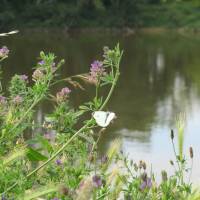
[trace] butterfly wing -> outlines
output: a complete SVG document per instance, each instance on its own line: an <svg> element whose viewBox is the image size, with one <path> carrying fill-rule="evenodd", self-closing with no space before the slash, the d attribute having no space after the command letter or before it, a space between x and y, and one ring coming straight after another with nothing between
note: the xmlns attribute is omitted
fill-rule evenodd
<svg viewBox="0 0 200 200"><path fill-rule="evenodd" d="M107 118L105 124L106 128L116 116L114 112L107 112L108 114L107 113Z"/></svg>
<svg viewBox="0 0 200 200"><path fill-rule="evenodd" d="M97 124L102 127L107 127L110 123L115 117L115 113L111 112L99 111L97 111L93 113L93 116Z"/></svg>

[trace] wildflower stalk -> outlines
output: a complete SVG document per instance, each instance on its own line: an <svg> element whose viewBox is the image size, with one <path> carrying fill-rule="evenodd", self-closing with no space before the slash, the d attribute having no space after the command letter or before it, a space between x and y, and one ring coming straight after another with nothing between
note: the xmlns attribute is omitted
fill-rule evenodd
<svg viewBox="0 0 200 200"><path fill-rule="evenodd" d="M174 145L174 141L171 137L172 145L173 149L177 164L179 173L179 177L181 180L182 183L182 178L181 177L183 176L182 171L182 164L180 167L180 162L177 157L178 157L177 153L176 152L175 143Z"/></svg>
<svg viewBox="0 0 200 200"><path fill-rule="evenodd" d="M28 174L27 174L26 178L28 179L30 177L34 174L38 172L39 170L43 168L58 156L80 133L89 127L94 120L92 117L88 122L77 131L64 145L59 149L46 161L40 165ZM121 57L122 57L123 52L122 52L119 57L118 62L116 65L116 72L113 80L112 85L106 98L104 102L100 108L99 110L103 110L106 105L110 99L113 92L116 84L118 80L120 74L119 70ZM16 182L2 193L0 194L1 196L5 194L11 190L18 185L18 182ZM23 118L24 120L24 117Z"/></svg>
<svg viewBox="0 0 200 200"><path fill-rule="evenodd" d="M118 61L116 69L115 77L112 84L111 88L107 96L107 97L102 105L99 110L102 110L106 105L110 99L115 87L118 80L120 74L119 69L120 61L123 54L123 52L122 52Z"/></svg>

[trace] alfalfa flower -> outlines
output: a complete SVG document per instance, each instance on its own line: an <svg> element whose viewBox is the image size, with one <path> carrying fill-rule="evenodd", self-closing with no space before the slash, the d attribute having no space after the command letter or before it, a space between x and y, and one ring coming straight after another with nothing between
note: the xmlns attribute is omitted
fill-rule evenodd
<svg viewBox="0 0 200 200"><path fill-rule="evenodd" d="M89 81L90 81L95 84L97 84L99 80L100 77L105 74L105 69L103 65L103 62L96 60L91 64L90 70Z"/></svg>
<svg viewBox="0 0 200 200"><path fill-rule="evenodd" d="M9 50L6 46L2 46L4 47L0 48L0 58L4 58L8 56L9 52Z"/></svg>
<svg viewBox="0 0 200 200"><path fill-rule="evenodd" d="M59 166L62 165L62 161L59 159L58 158L55 162L57 163L55 164Z"/></svg>
<svg viewBox="0 0 200 200"><path fill-rule="evenodd" d="M96 188L98 188L102 186L102 180L100 176L96 175L95 174L92 178L93 183Z"/></svg>
<svg viewBox="0 0 200 200"><path fill-rule="evenodd" d="M146 173L143 173L141 177L142 181L141 185L140 183L140 188L142 191L146 189L146 188L150 189L152 186L152 182L151 178L148 177Z"/></svg>
<svg viewBox="0 0 200 200"><path fill-rule="evenodd" d="M42 66L43 64L44 66L45 62L46 61L42 60L37 63Z"/></svg>
<svg viewBox="0 0 200 200"><path fill-rule="evenodd" d="M71 90L67 87L63 88L62 87L61 91L59 91L56 95L57 102L61 102L66 100L68 98L70 93L71 93Z"/></svg>
<svg viewBox="0 0 200 200"><path fill-rule="evenodd" d="M40 79L44 76L44 74L40 69L36 69L33 73L32 77L34 81L36 81Z"/></svg>

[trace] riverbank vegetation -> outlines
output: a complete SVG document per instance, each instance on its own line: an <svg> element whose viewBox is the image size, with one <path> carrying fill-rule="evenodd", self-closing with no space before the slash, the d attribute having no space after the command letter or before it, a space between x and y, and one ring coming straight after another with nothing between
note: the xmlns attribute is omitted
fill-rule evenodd
<svg viewBox="0 0 200 200"><path fill-rule="evenodd" d="M98 150L98 144L100 137L103 137L104 131L114 118L115 114L111 112L104 112L106 106L111 97L118 80L120 73L120 63L123 54L118 45L112 49L104 46L102 59L93 61L88 73L67 77L61 80L58 79L59 71L65 60L58 61L55 55L51 53L47 54L41 51L39 59L34 68L30 78L26 74L14 75L11 80L7 91L1 85L0 106L0 191L2 200L19 199L29 200L34 199L65 200L86 200L91 199L98 200L114 200L120 198L128 200L149 200L153 199L158 200L199 200L199 192L195 191L190 179L195 154L191 146L189 150L189 156L187 159L183 154L184 130L184 115L180 115L177 119L177 134L171 129L171 136L172 147L174 151L174 160L169 161L175 173L170 176L164 169L161 173L161 181L157 181L152 169L143 161L135 162L130 159L127 154L121 151L121 143L120 139L114 140L110 146L108 152L104 155L99 155ZM83 90L86 84L91 84L94 88L94 97L88 102L73 108L70 99L70 95L75 90ZM53 110L44 116L43 122L39 123L35 120L34 115L38 107L43 101L53 104ZM1 69L3 72L3 61L9 57L9 49L4 45L0 50ZM51 94L51 88L61 82L66 82L66 87L58 89L55 94ZM178 136L178 149L175 147L174 138ZM104 96L101 89L105 89L109 92ZM87 95L87 89L84 94Z"/></svg>
<svg viewBox="0 0 200 200"><path fill-rule="evenodd" d="M168 27L172 28L183 27L198 29L200 22L200 4L198 0L193 0L189 1L185 0L122 0L115 1L109 0L69 0L65 1L61 0L46 0L12 1L4 0L1 2L0 13L0 29L27 27L62 27L66 28L107 27L119 27L117 28L126 27L134 28L149 27Z"/></svg>

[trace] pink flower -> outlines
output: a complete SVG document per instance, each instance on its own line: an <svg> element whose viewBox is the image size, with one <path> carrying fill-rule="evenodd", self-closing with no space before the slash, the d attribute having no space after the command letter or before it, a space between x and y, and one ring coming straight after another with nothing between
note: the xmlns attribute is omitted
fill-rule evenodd
<svg viewBox="0 0 200 200"><path fill-rule="evenodd" d="M70 93L71 93L71 90L67 87L63 88L62 87L61 91L56 94L56 97L58 102L63 101L64 101L68 98Z"/></svg>
<svg viewBox="0 0 200 200"><path fill-rule="evenodd" d="M5 46L3 46L0 50L0 58L4 58L4 57L8 56L9 52L9 49Z"/></svg>
<svg viewBox="0 0 200 200"><path fill-rule="evenodd" d="M99 77L105 74L105 70L103 66L103 63L100 61L97 60L95 61L91 64L89 79L89 81L90 81L95 84L97 84Z"/></svg>

